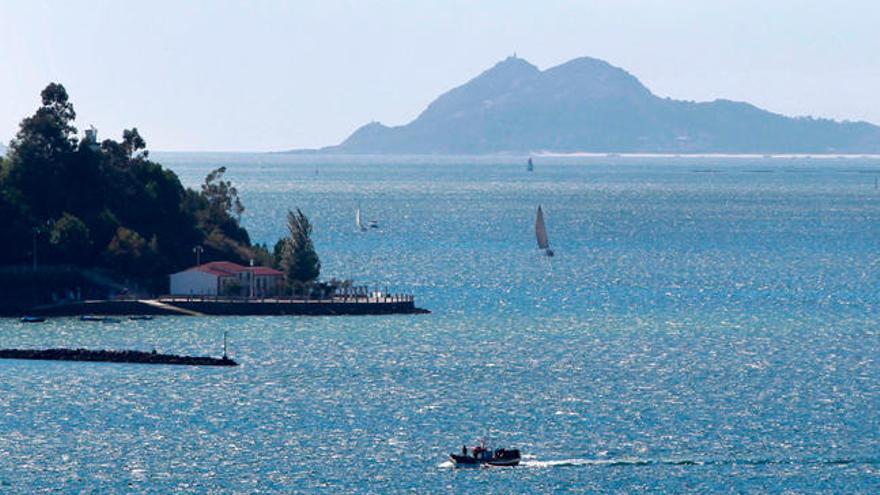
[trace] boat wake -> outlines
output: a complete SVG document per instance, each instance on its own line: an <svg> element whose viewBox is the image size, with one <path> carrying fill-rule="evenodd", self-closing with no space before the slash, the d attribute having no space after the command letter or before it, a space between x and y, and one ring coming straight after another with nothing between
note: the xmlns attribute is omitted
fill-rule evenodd
<svg viewBox="0 0 880 495"><path fill-rule="evenodd" d="M866 465L875 466L880 465L880 459L713 459L698 460L690 459L644 459L634 458L612 459L594 459L578 458L551 460L541 460L533 457L530 459L526 457L520 462L520 467L542 469L560 467L594 466L602 467L643 466L713 466L736 465L756 466L769 465L822 465L831 466L854 465ZM439 468L454 468L453 463L449 460L438 465Z"/></svg>

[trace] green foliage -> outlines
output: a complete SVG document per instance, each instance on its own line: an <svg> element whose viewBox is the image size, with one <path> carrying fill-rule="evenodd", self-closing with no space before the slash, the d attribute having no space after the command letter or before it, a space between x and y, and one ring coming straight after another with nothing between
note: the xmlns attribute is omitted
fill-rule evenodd
<svg viewBox="0 0 880 495"><path fill-rule="evenodd" d="M273 254L269 252L268 247L264 244L258 244L253 245L251 248L252 258L254 261L256 266L261 266L274 267L274 258Z"/></svg>
<svg viewBox="0 0 880 495"><path fill-rule="evenodd" d="M84 222L75 216L65 212L52 226L49 235L49 242L53 249L55 258L69 263L80 264L88 264L88 257L92 243L89 229Z"/></svg>
<svg viewBox="0 0 880 495"><path fill-rule="evenodd" d="M133 158L136 152L143 150L142 157L145 158L148 156L148 151L145 150L146 146L146 142L140 135L136 127L129 130L123 130L123 141L121 145L126 154L129 159Z"/></svg>
<svg viewBox="0 0 880 495"><path fill-rule="evenodd" d="M284 240L282 259L282 269L289 285L294 286L312 282L319 276L321 265L310 236L312 229L310 222L300 209L296 209L296 213L288 211L288 226L290 237Z"/></svg>
<svg viewBox="0 0 880 495"><path fill-rule="evenodd" d="M136 128L124 130L121 141L106 139L98 146L93 141L77 140L74 122L76 114L63 85L52 83L41 93L41 105L32 116L25 118L0 167L0 248L0 266L30 263L34 228L45 230L46 221L57 219L49 233L38 235L38 250L53 248L39 255L40 263L67 263L83 266L103 265L141 285L161 292L169 274L193 264L192 246L205 245L202 261L223 260L245 263L251 258L270 260L268 251L252 248L248 232L238 223L244 210L235 187L223 178L225 167L210 172L200 192L184 188L175 173L150 160L145 141Z"/></svg>
<svg viewBox="0 0 880 495"><path fill-rule="evenodd" d="M137 232L120 226L107 247L106 252L107 261L114 269L121 273L135 273L137 270L137 265L142 261L146 248L146 242L142 236Z"/></svg>
<svg viewBox="0 0 880 495"><path fill-rule="evenodd" d="M4 170L4 182L12 188L33 214L45 220L52 217L51 213L60 209L65 198L46 193L46 189L62 191L68 184L71 177L72 167L68 166L76 149L76 129L73 125L75 113L63 86L52 82L41 92L42 106L38 108L34 115L26 118L21 122L19 132L10 144L7 170Z"/></svg>
<svg viewBox="0 0 880 495"><path fill-rule="evenodd" d="M212 221L221 222L227 217L234 215L236 219L239 219L244 211L244 207L239 198L237 190L230 181L223 181L222 178L226 171L226 167L220 167L210 172L206 177L202 187L202 196L208 201L208 212Z"/></svg>
<svg viewBox="0 0 880 495"><path fill-rule="evenodd" d="M31 239L32 229L27 217L24 205L10 198L8 192L2 189L2 180L0 180L0 241L0 257L4 264L24 263L30 261L29 256L31 248Z"/></svg>
<svg viewBox="0 0 880 495"><path fill-rule="evenodd" d="M286 238L280 238L276 243L273 248L272 255L272 264L271 266L277 269L282 269L284 253L286 248L288 239Z"/></svg>

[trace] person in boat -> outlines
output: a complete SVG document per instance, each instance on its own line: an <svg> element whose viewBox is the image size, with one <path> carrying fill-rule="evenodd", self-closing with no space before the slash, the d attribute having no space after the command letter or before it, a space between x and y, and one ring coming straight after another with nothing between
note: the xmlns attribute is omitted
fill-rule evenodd
<svg viewBox="0 0 880 495"><path fill-rule="evenodd" d="M485 449L480 445L481 446L475 446L473 449L474 458L479 459L481 459L483 453Z"/></svg>
<svg viewBox="0 0 880 495"><path fill-rule="evenodd" d="M463 445L462 448L462 456L468 456L468 451L466 445Z"/></svg>

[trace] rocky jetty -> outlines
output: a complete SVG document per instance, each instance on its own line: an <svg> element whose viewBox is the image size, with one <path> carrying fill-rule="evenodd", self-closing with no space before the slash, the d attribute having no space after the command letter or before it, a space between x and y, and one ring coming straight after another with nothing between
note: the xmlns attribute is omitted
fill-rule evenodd
<svg viewBox="0 0 880 495"><path fill-rule="evenodd" d="M145 352L130 350L104 350L70 349L56 348L58 349L0 349L0 359L52 360L65 361L103 362L149 364L183 365L202 366L238 366L237 362L225 356L221 358L206 357L183 356L168 354L161 354L154 352Z"/></svg>

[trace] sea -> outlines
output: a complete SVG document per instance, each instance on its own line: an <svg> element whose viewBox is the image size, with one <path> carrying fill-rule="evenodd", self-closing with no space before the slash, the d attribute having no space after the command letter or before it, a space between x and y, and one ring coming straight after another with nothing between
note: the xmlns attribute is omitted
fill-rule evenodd
<svg viewBox="0 0 880 495"><path fill-rule="evenodd" d="M71 347L125 349L219 356L227 332L230 355L242 365L232 369L119 364L0 361L0 493L190 494L361 493L822 493L877 494L880 484L880 159L869 157L726 157L534 156L535 172L526 172L526 157L326 157L309 155L158 153L153 157L177 173L186 185L197 188L209 171L223 165L246 206L242 221L255 241L272 246L285 232L287 211L299 208L310 218L324 278L350 279L384 292L413 294L427 315L308 317L159 317L152 321L97 324L64 317L35 325L0 319L0 347ZM525 457L517 468L453 469L447 455L484 439L497 447L519 448ZM554 257L543 256L536 246L534 220L541 204ZM354 227L357 208L380 228L360 232Z"/></svg>

